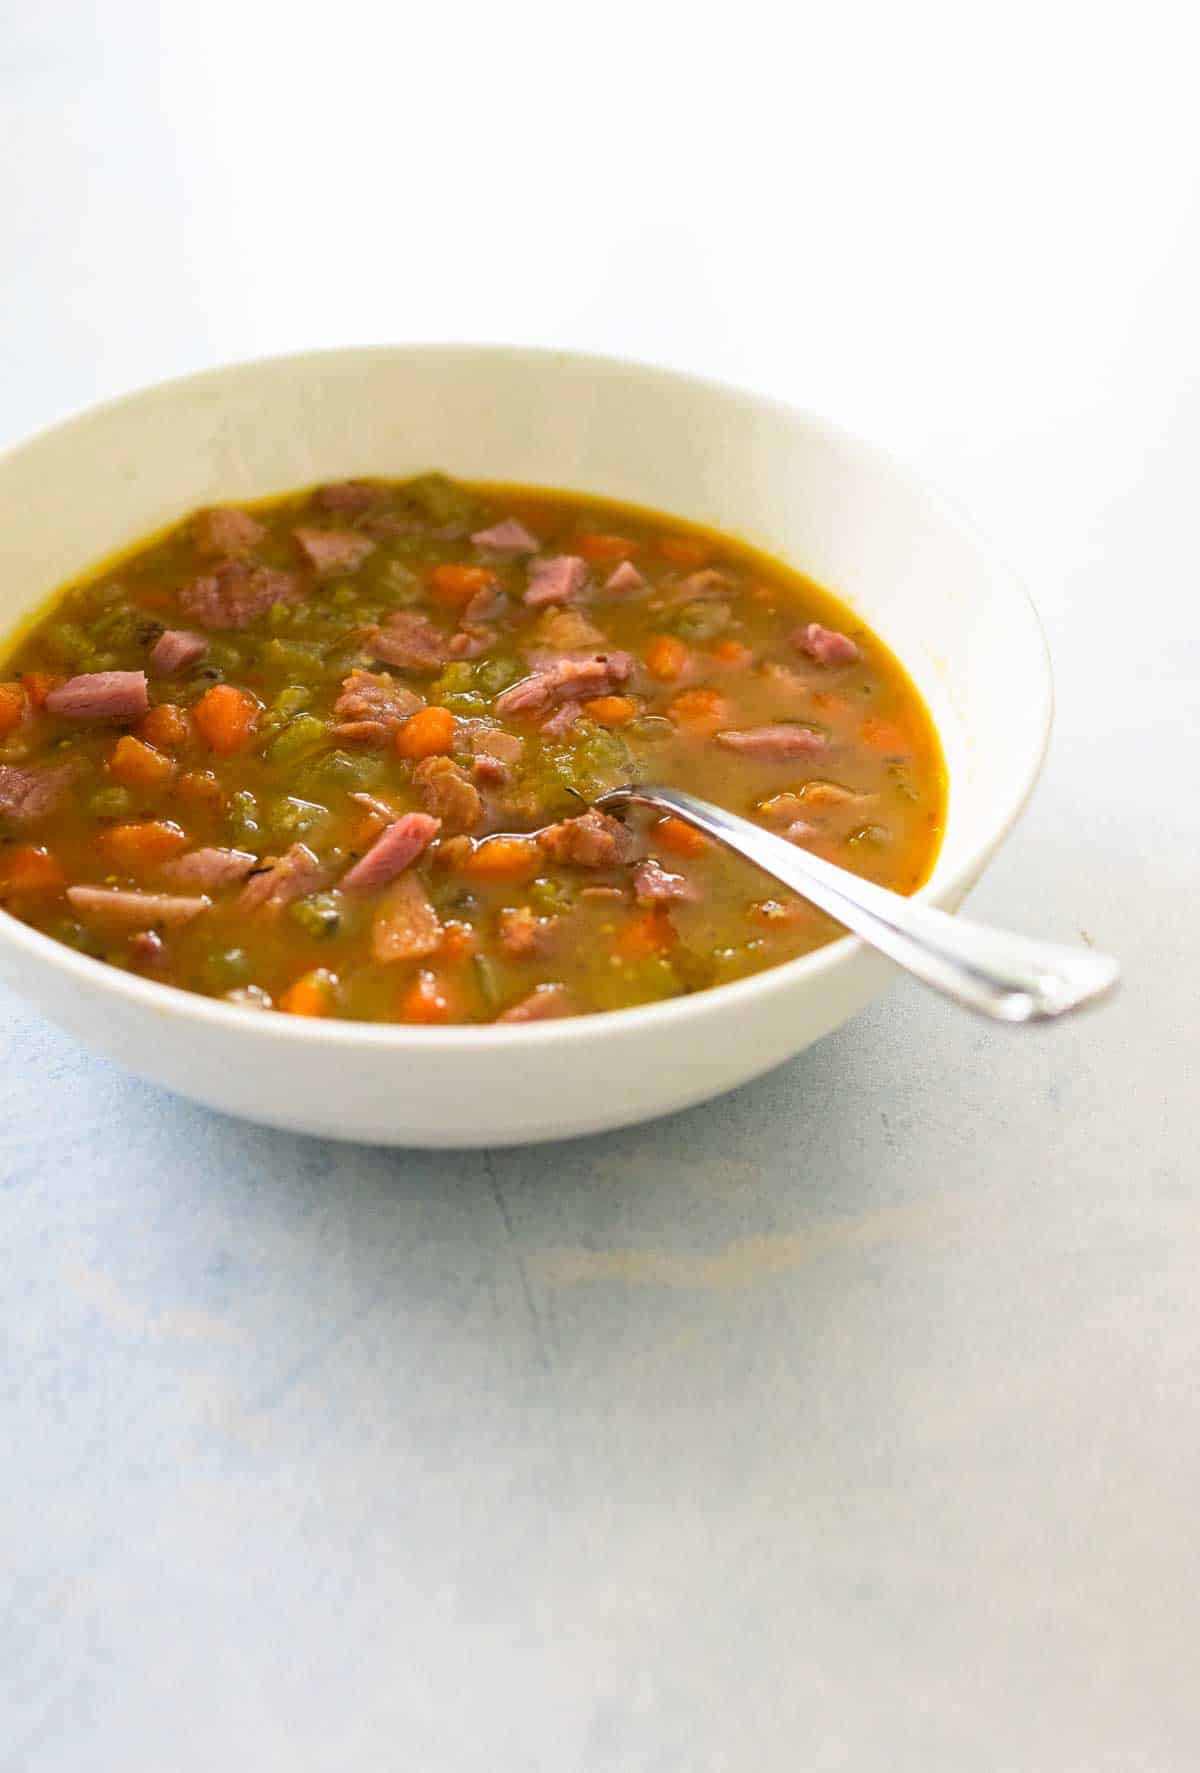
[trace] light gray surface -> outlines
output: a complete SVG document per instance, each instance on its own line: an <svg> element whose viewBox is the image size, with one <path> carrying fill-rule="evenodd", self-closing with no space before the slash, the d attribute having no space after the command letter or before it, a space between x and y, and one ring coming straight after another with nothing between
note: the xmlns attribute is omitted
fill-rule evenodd
<svg viewBox="0 0 1200 1773"><path fill-rule="evenodd" d="M958 35L950 6L858 9L805 40L805 105L765 8L739 8L747 48L640 19L634 60L620 7L575 45L540 7L502 9L464 75L466 128L447 132L438 82L403 83L398 70L455 49L463 23L387 26L351 7L284 35L296 64L281 66L267 15L215 3L186 20L136 4L100 32L81 8L6 9L3 289L4 429L11 436L89 398L209 360L302 343L435 333L557 339L710 369L824 408L895 445L957 493L1034 584L1057 663L1060 718L1043 789L971 905L979 915L1121 954L1127 983L1115 1004L1069 1026L1024 1032L978 1027L906 984L836 1037L735 1096L653 1126L548 1149L428 1157L331 1146L261 1131L182 1105L90 1058L7 996L0 1005L3 1460L0 1493L0 1765L14 1773L326 1773L727 1773L1176 1773L1200 1761L1196 1267L1200 1244L1196 1135L1198 522L1200 269L1189 60L1148 5L1132 43L1091 14L1084 62L1064 9L1015 7L986 53ZM494 113L495 56L516 39L534 83L586 63L584 91ZM655 134L664 68L722 128ZM338 217L334 251L314 239L311 203ZM517 265L502 239L514 210L525 232Z"/></svg>

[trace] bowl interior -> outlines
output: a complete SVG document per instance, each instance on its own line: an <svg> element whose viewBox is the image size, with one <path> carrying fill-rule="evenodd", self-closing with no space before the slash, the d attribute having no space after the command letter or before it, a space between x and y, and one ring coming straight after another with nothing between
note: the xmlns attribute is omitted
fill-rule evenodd
<svg viewBox="0 0 1200 1773"><path fill-rule="evenodd" d="M63 581L200 503L265 496L318 480L358 474L400 476L435 467L463 476L537 483L626 499L728 530L801 568L847 601L901 658L926 698L943 739L950 776L949 827L929 891L952 897L972 880L1018 811L1036 775L1048 730L1051 689L1044 645L1035 613L1011 580L906 472L867 446L821 422L753 395L635 364L499 347L413 346L327 352L239 365L147 390L90 411L20 446L0 461L0 510L20 517L0 525L0 631L7 633Z"/></svg>

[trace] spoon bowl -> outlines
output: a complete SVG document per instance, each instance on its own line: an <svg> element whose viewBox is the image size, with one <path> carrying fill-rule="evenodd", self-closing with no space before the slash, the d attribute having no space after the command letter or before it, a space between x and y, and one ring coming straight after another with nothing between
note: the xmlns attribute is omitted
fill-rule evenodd
<svg viewBox="0 0 1200 1773"><path fill-rule="evenodd" d="M632 784L615 788L596 799L600 810L615 811L632 804L648 805L689 821L795 891L926 984L967 1009L999 1021L1019 1024L1052 1019L1097 1000L1115 987L1120 971L1115 960L1094 951L1038 942L962 919L906 898L835 865L725 809L692 794L671 788Z"/></svg>

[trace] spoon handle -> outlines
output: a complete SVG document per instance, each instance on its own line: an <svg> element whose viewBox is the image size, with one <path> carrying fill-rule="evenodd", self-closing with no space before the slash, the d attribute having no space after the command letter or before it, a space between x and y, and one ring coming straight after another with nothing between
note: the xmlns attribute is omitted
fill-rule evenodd
<svg viewBox="0 0 1200 1773"><path fill-rule="evenodd" d="M1011 1024L1058 1017L1099 997L1114 987L1120 970L1115 960L1095 952L1034 941L961 919L892 892L813 855L741 817L680 790L641 785L617 788L600 797L596 804L607 809L630 803L649 804L684 818L781 881L931 987L971 1010Z"/></svg>

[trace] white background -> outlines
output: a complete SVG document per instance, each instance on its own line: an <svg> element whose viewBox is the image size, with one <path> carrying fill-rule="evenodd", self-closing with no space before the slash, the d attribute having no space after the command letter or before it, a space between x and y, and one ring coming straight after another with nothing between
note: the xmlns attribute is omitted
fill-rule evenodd
<svg viewBox="0 0 1200 1773"><path fill-rule="evenodd" d="M546 1152L438 1159L341 1150L222 1122L117 1075L5 998L0 1089L1 1344L10 1391L1 1494L0 1763L23 1773L222 1768L621 1773L877 1773L1172 1773L1200 1762L1197 1686L1196 1085L1200 527L1200 154L1190 8L1161 4L643 5L110 5L0 6L0 436L7 440L97 397L220 360L313 345L414 338L519 340L625 353L722 376L808 405L894 448L958 500L1027 578L1046 620L1058 677L1059 724L1040 796L973 904L980 914L1121 954L1127 983L1112 1008L1041 1038L977 1029L906 985L817 1051L722 1103L650 1128Z"/></svg>

